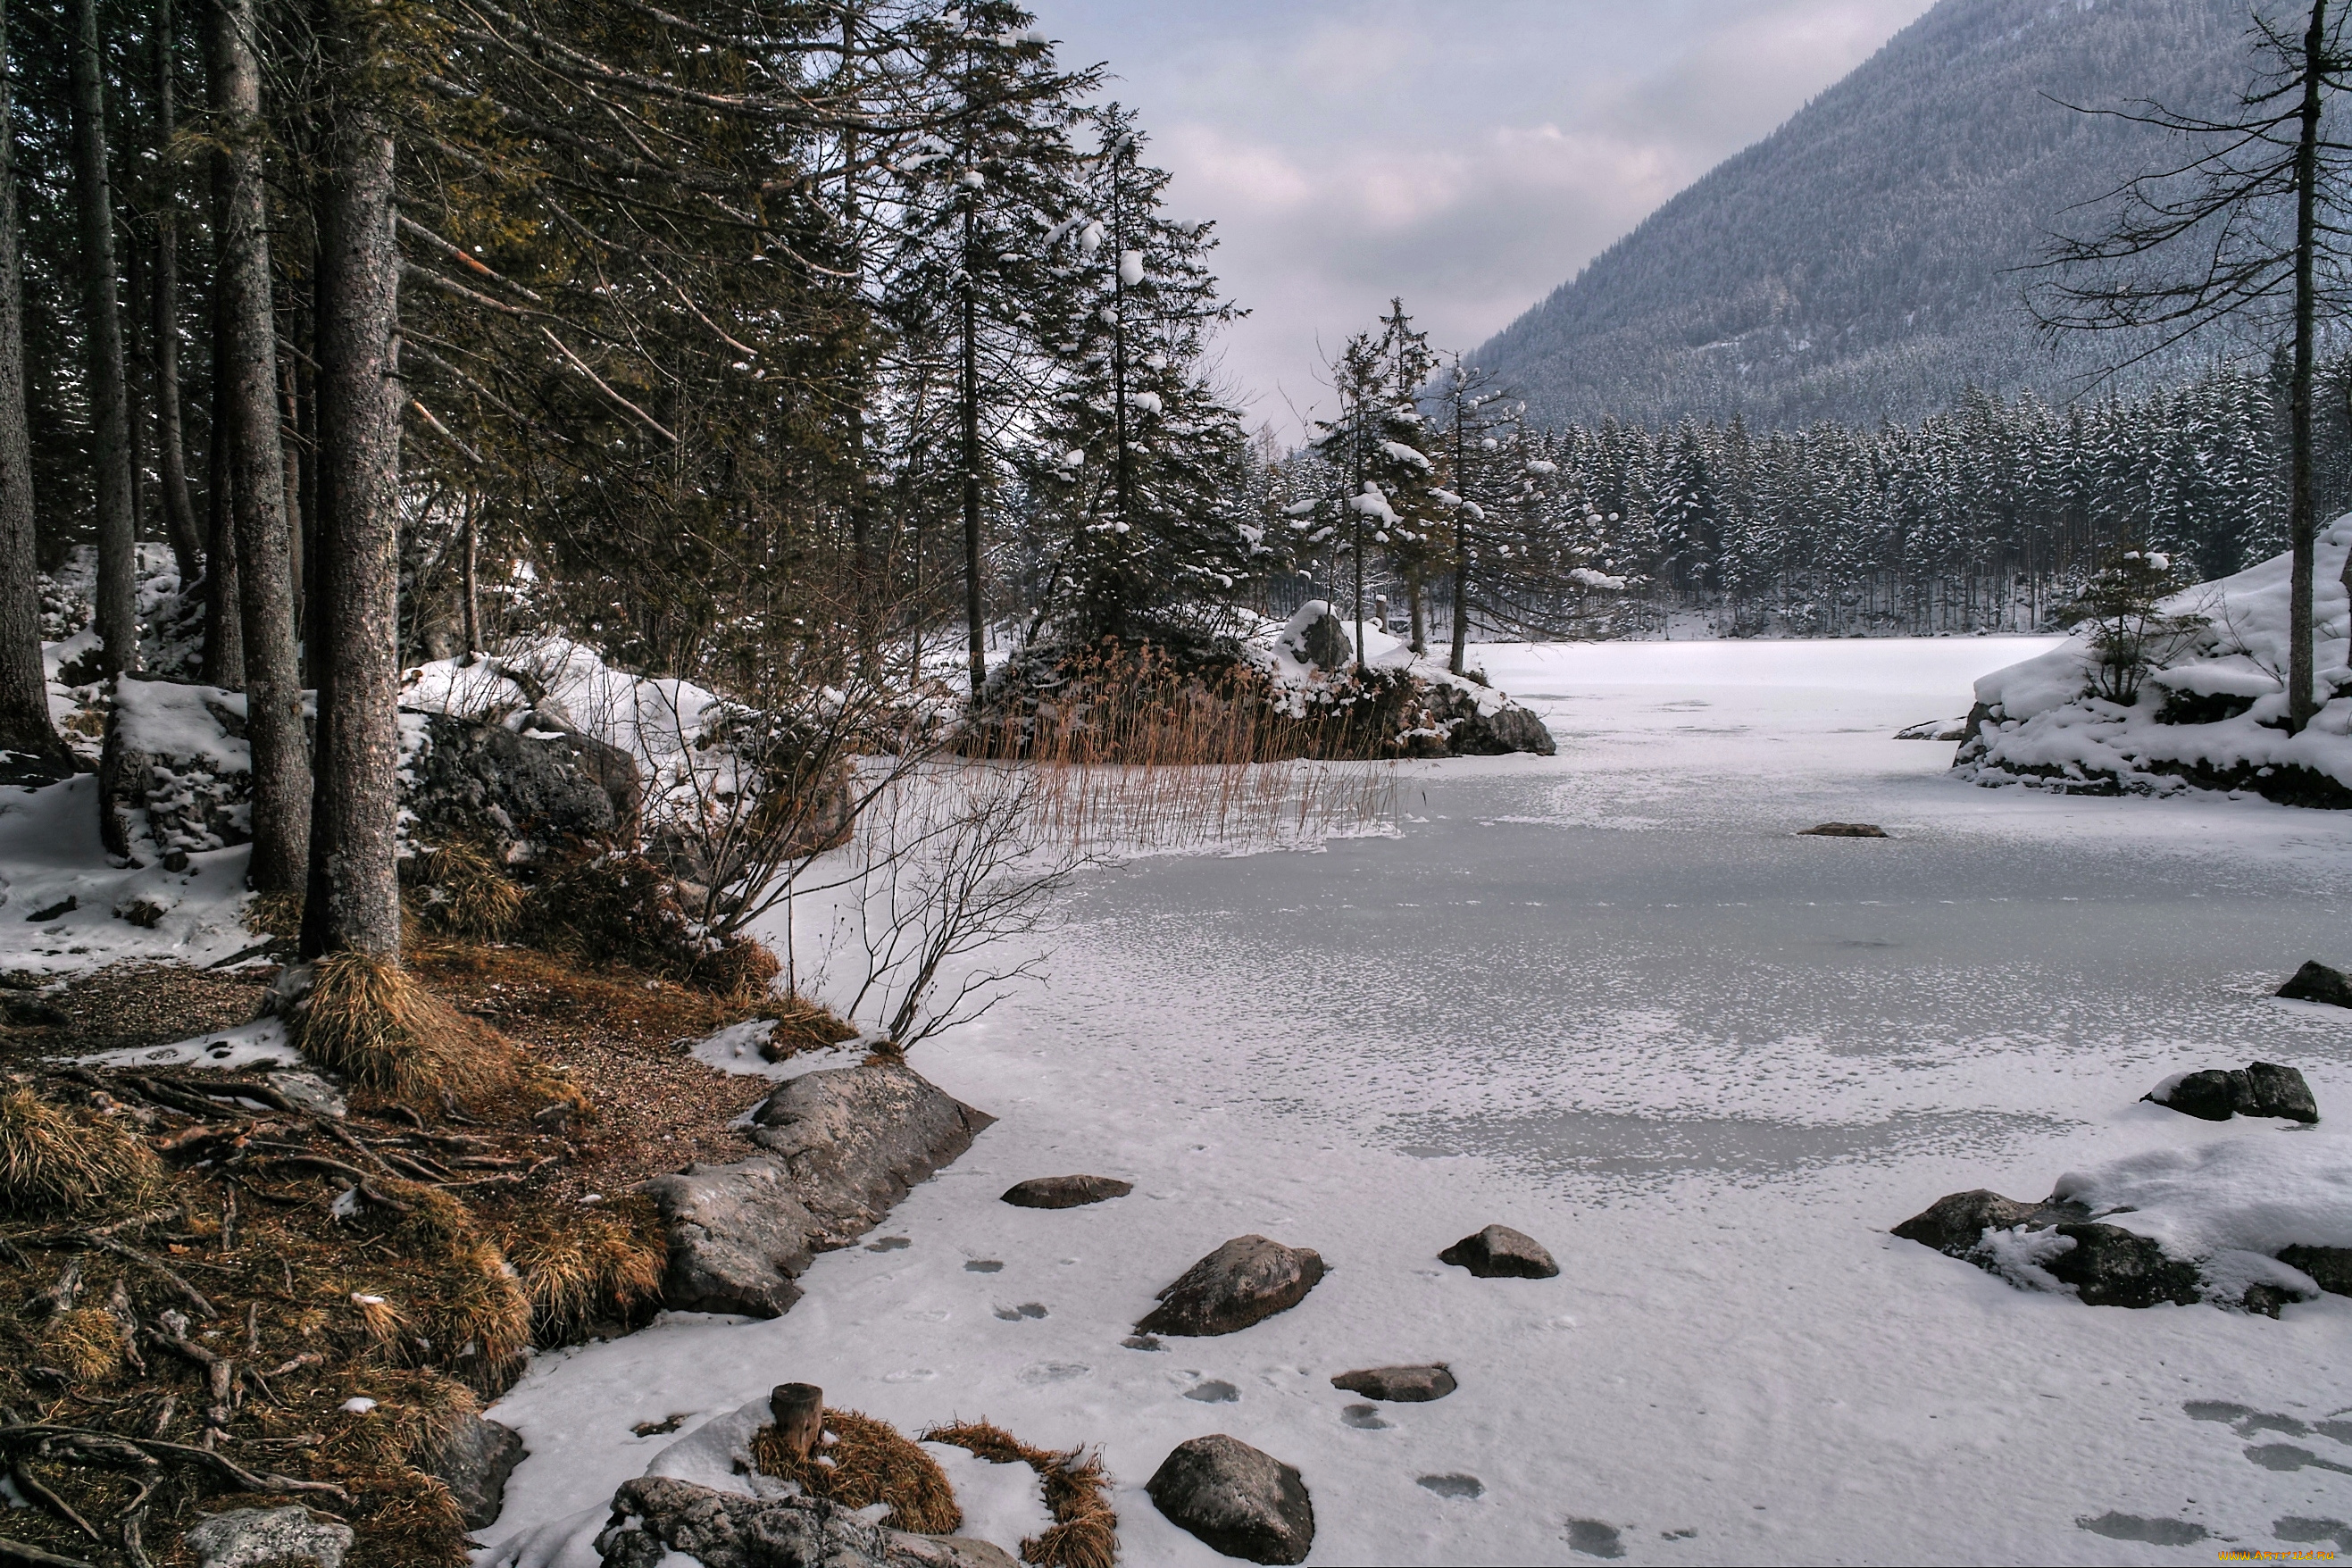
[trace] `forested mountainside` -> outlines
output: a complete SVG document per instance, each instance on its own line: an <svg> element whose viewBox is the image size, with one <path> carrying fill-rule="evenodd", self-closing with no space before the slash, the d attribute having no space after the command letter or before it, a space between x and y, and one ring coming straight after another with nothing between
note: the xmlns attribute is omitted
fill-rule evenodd
<svg viewBox="0 0 2352 1568"><path fill-rule="evenodd" d="M2247 83L2249 7L2244 0L1945 0L1761 142L1716 167L1477 352L1475 358L1527 399L1541 423L1596 423L1607 416L1656 426L1689 415L1785 428L1828 417L1851 425L1915 419L1948 405L1968 387L2065 397L2115 355L2113 342L2037 343L2016 268L2032 260L2048 229L2095 221L2065 209L2108 192L2168 150L2161 134L2064 105L2119 106L2149 99L2179 110L2221 107Z"/></svg>

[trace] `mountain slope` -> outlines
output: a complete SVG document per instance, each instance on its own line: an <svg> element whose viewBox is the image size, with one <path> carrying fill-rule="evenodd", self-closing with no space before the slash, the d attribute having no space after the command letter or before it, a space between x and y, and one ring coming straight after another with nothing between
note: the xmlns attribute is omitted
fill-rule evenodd
<svg viewBox="0 0 2352 1568"><path fill-rule="evenodd" d="M2063 108L2152 100L2179 110L2226 106L2250 76L2245 0L1945 0L1767 138L1710 171L1478 352L1546 422L1669 421L1686 413L1780 427L1826 417L1864 424L1913 417L1946 405L1969 384L2063 395L2113 353L2113 345L2078 341L2052 352L2037 345L2014 268L2032 261L2048 229L2096 222L2066 207L2101 195L2178 147L2147 129Z"/></svg>

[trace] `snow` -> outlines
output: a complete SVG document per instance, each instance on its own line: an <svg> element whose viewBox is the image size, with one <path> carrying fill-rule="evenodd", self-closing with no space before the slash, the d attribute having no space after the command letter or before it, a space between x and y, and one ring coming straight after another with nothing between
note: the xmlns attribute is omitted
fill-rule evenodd
<svg viewBox="0 0 2352 1568"><path fill-rule="evenodd" d="M195 1066L224 1070L242 1069L258 1065L300 1067L309 1065L289 1040L283 1019L270 1017L152 1047L127 1047L72 1058L85 1064L115 1067Z"/></svg>
<svg viewBox="0 0 2352 1568"><path fill-rule="evenodd" d="M156 755L203 760L215 773L251 772L250 747L224 730L221 714L242 725L247 717L245 694L205 686L123 678L115 682L111 698L118 715L116 722L126 750Z"/></svg>
<svg viewBox="0 0 2352 1568"><path fill-rule="evenodd" d="M2084 1203L2107 1223L2158 1241L2169 1255L2193 1261L2236 1249L2272 1255L2291 1245L2352 1247L2352 1138L2317 1128L2284 1131L2282 1122L2242 1120L2234 1130L2242 1134L2183 1146L2152 1148L2101 1166L2063 1175L2053 1189L2057 1196Z"/></svg>
<svg viewBox="0 0 2352 1568"><path fill-rule="evenodd" d="M908 1247L819 1257L791 1314L768 1323L673 1313L637 1336L545 1355L495 1409L530 1445L491 1542L539 1530L592 1539L613 1488L677 1439L634 1437L631 1424L688 1411L714 1421L790 1379L909 1430L982 1415L1042 1447L1103 1446L1128 1562L1211 1568L1225 1561L1163 1521L1140 1489L1177 1441L1223 1430L1300 1468L1321 1531L1309 1563L1565 1562L1622 1551L1628 1562L2168 1563L2180 1551L2087 1529L2110 1515L2183 1522L2249 1550L2276 1547L2292 1520L2347 1519L2352 1302L2330 1296L2267 1319L2201 1306L2127 1311L2027 1289L1885 1233L1945 1193L1982 1186L2029 1198L2077 1181L2202 1245L2258 1245L2272 1212L2343 1215L2335 1119L2352 1107L2352 1017L2267 994L2305 956L2346 960L2352 846L2332 817L2256 800L2070 796L1968 787L1942 749L1892 738L1920 713L1957 711L1977 678L2052 647L2049 638L1483 647L1478 662L1550 723L1561 753L1406 764L1404 834L1279 860L1157 858L1090 872L1070 889L1045 985L916 1051L917 1068L1001 1121L885 1222ZM1119 1344L1160 1287L1223 1239L1253 1231L1320 1250L1332 1270L1303 1304L1240 1334L1135 1352ZM2315 1131L2193 1121L2137 1100L2162 1075L2256 1058L2300 1067L2327 1118ZM1435 1261L1442 1246L1495 1221L1528 1230L1561 1258L1559 1279L1478 1281ZM1351 1425L1335 1372L1431 1358L1451 1363L1461 1391ZM1068 1212L1017 1210L996 1200L1013 1180L1076 1171L1134 1180L1132 1196ZM1819 820L1877 821L1892 841L1794 837ZM2242 1432L2268 1427L2295 1443L2252 1462ZM1421 1478L1475 1477L1479 1496L1440 1497ZM974 1508L975 1529L1011 1551L1019 1532Z"/></svg>
<svg viewBox="0 0 2352 1568"><path fill-rule="evenodd" d="M2221 770L2298 765L2352 787L2352 695L2336 694L2352 644L2352 610L2340 578L2347 551L2352 551L2352 516L2323 531L2317 541L2314 593L2315 665L2323 708L2306 729L2292 736L2277 726L2287 710L2288 622L2291 558L2284 553L2229 577L2194 586L2163 601L2166 614L2202 617L2207 626L2150 676L2129 708L2088 694L2095 656L2084 633L2031 659L1989 673L1975 683L1977 703L1997 710L1983 731L1983 754L1971 762L1970 775L1986 784L2012 783L2020 773L2054 770L2071 780L2106 778L2133 790L2164 792L2186 787L2168 769L2182 765ZM2205 723L2159 722L2168 691L2252 699L2251 708L2232 717Z"/></svg>
<svg viewBox="0 0 2352 1568"><path fill-rule="evenodd" d="M826 1050L800 1051L782 1062L771 1062L762 1056L760 1048L774 1031L777 1021L754 1019L725 1027L691 1044L688 1051L698 1059L730 1075L763 1077L781 1083L820 1069L857 1065L870 1047L862 1038L849 1041Z"/></svg>

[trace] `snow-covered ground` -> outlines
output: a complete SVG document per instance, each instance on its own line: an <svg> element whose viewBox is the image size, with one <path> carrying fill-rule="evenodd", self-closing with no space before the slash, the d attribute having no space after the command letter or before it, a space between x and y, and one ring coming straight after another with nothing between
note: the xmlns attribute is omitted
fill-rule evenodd
<svg viewBox="0 0 2352 1568"><path fill-rule="evenodd" d="M1318 1563L2191 1562L2224 1547L2351 1546L2352 1482L2352 1301L2331 1297L2270 1320L2201 1307L2126 1311L2025 1290L1885 1232L1944 1193L1978 1186L2040 1198L2067 1173L2242 1141L2328 1138L2352 1110L2352 1017L2266 995L2303 959L2352 960L2352 818L2245 800L2056 797L1954 781L1948 744L1890 740L1899 726L1965 711L1972 680L2051 644L1985 639L1486 647L1485 670L1552 723L1561 753L1412 765L1401 837L1348 839L1319 854L1142 860L1088 875L1070 896L1050 981L919 1052L917 1067L1001 1121L863 1247L820 1258L789 1316L765 1324L679 1315L630 1339L549 1356L496 1409L530 1445L493 1539L592 1511L677 1436L633 1437L631 1425L690 1412L686 1432L793 1378L906 1428L982 1415L1042 1445L1101 1444L1117 1479L1126 1560L1150 1565L1223 1562L1160 1518L1140 1488L1176 1442L1223 1430L1298 1466L1315 1497ZM1223 1239L1251 1231L1320 1250L1333 1271L1301 1306L1239 1334L1137 1352L1119 1344L1160 1287ZM2326 1118L2310 1133L2263 1122L2200 1123L2137 1100L2168 1073L2255 1058L2302 1067ZM1444 1245L1496 1220L1532 1233L1561 1259L1559 1279L1480 1281L1435 1261ZM1353 1418L1333 1373L1421 1359L1451 1363L1460 1392ZM1084 1172L1131 1178L1133 1196L1071 1212L1012 1209L995 1196L1022 1177ZM1793 837L1825 819L1882 823L1890 841Z"/></svg>

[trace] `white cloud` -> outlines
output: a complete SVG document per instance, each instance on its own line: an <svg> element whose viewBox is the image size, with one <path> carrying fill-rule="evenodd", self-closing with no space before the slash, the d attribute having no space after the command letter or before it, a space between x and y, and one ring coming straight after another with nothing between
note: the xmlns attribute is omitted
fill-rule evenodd
<svg viewBox="0 0 2352 1568"><path fill-rule="evenodd" d="M1033 0L1068 64L1107 59L1116 78L1106 92L1140 109L1154 158L1173 172L1170 200L1186 216L1217 219L1219 274L1251 315L1231 330L1223 359L1229 380L1286 435L1323 392L1316 374L1326 355L1401 295L1438 347L1468 350L1557 286L1677 190L1780 121L1926 9L1929 0L1658 0L1635 7L1601 0L1486 0L1474 10L1432 0L1318 5L1206 0L1178 7L1135 0Z"/></svg>

